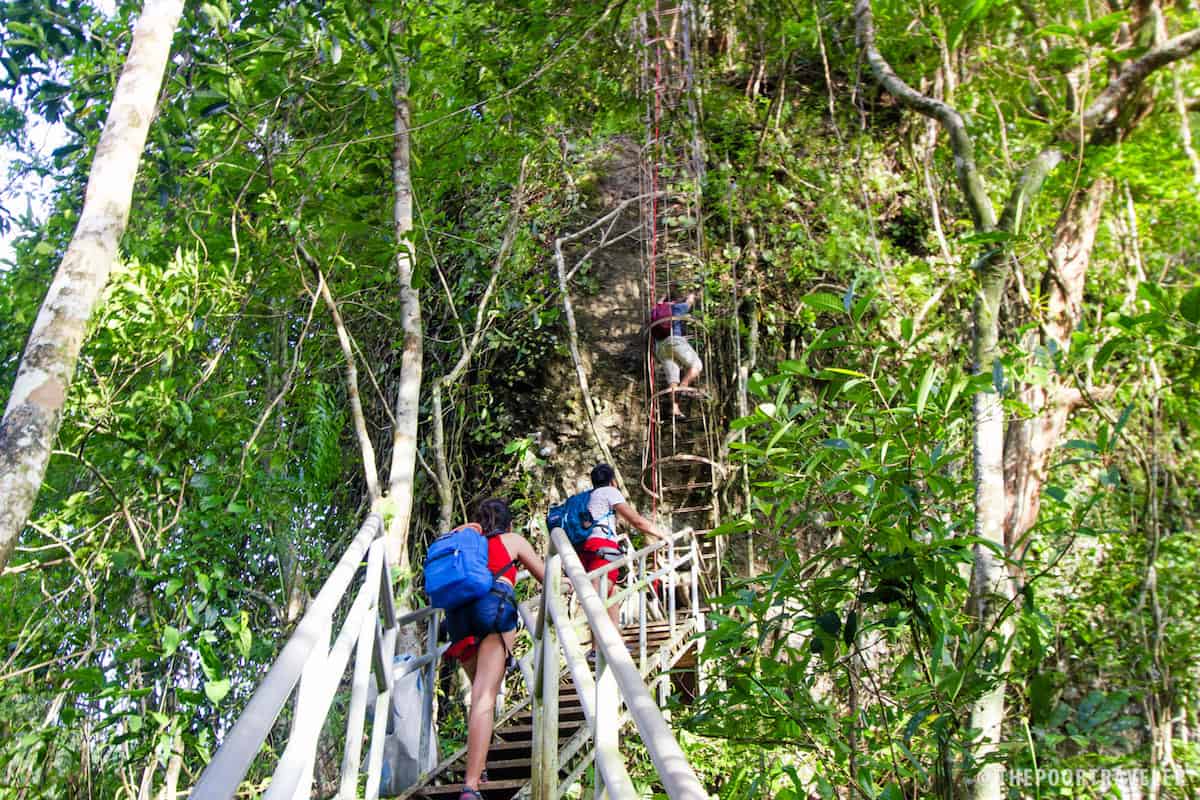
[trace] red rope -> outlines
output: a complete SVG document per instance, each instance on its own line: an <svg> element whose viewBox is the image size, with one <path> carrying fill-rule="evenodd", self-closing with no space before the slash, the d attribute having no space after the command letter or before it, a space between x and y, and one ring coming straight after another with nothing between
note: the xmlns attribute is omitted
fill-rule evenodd
<svg viewBox="0 0 1200 800"><path fill-rule="evenodd" d="M649 271L650 305L652 310L657 301L658 294L657 273L659 201L658 191L659 181L659 163L661 156L661 121L663 96L661 38L662 21L656 1L654 16L655 26L652 39L654 49L655 73L653 92L653 110L651 120L651 140L649 144L650 174L651 181ZM656 368L653 344L654 339L652 332L649 341L649 400L648 404L649 420L652 503L652 516L657 519L661 479L658 461L658 417L655 398L656 390L655 382ZM652 35L647 29L647 37Z"/></svg>

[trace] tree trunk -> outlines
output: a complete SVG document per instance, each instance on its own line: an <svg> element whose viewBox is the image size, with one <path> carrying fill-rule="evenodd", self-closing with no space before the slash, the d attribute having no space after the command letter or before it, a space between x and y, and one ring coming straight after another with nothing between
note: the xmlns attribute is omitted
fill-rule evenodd
<svg viewBox="0 0 1200 800"><path fill-rule="evenodd" d="M396 265L401 303L400 317L403 340L400 382L396 399L392 454L388 493L392 506L393 517L389 526L389 554L403 575L409 571L408 541L412 514L420 395L423 361L422 325L419 291L413 285L415 250L411 238L413 226L413 206L410 161L411 141L410 133L409 74L404 57L398 57L393 86L394 121L393 178L394 203L393 224L397 247ZM403 40L406 28L402 21L393 26L394 42Z"/></svg>
<svg viewBox="0 0 1200 800"><path fill-rule="evenodd" d="M974 421L973 452L975 476L975 537L994 545L974 544L969 613L978 627L977 636L987 637L995 625L1003 657L997 668L1001 675L1007 675L1009 660L1007 642L1013 632L1007 619L997 623L999 612L1010 595L1004 561L996 549L1004 547L1005 491L1003 466L1004 424L1001 392L995 386L992 391L978 392L973 399ZM995 258L980 271L980 283L974 310L973 356L975 372L991 375L998 356L998 325L999 307L1006 280L1006 260ZM1005 714L1006 681L1002 679L972 706L969 727L980 730L980 740L974 751L976 760L984 760L997 750ZM980 770L971 792L974 800L996 800L1000 797L1003 767L998 763L989 763Z"/></svg>
<svg viewBox="0 0 1200 800"><path fill-rule="evenodd" d="M184 745L182 731L177 731L173 736L171 754L168 761L163 785L157 795L157 800L176 800L178 793L178 783L182 770L184 755Z"/></svg>
<svg viewBox="0 0 1200 800"><path fill-rule="evenodd" d="M1064 432L1071 413L1083 403L1083 397L1078 389L1065 384L1052 371L1047 385L1026 385L1019 397L1034 413L1029 419L1012 420L1004 444L1004 466L1007 509L1005 524L1005 542L1009 548L1019 548L1024 537L1037 521L1042 489L1046 481L1050 458ZM1042 346L1048 349L1069 350L1072 334L1081 319L1084 284L1103 208L1113 186L1109 178L1099 178L1087 187L1073 194L1057 221L1048 264L1043 278L1041 295L1048 303L1042 330Z"/></svg>
<svg viewBox="0 0 1200 800"><path fill-rule="evenodd" d="M23 354L9 401L0 425L0 571L4 567L33 508L61 422L61 414L90 318L107 282L129 215L135 178L160 89L173 35L182 11L183 0L145 0L91 169L79 223L43 302Z"/></svg>

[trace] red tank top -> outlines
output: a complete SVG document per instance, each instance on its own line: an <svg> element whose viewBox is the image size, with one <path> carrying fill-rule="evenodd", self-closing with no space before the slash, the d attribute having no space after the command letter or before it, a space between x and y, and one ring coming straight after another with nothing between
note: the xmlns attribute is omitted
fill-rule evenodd
<svg viewBox="0 0 1200 800"><path fill-rule="evenodd" d="M515 587L517 571L514 560L503 543L502 538L503 534L498 534L488 539L488 569L497 577L504 577ZM470 527L482 533L481 526L476 523L467 523L464 527Z"/></svg>
<svg viewBox="0 0 1200 800"><path fill-rule="evenodd" d="M509 553L502 540L502 534L498 534L489 538L488 567L497 577L504 577L515 587L517 571L513 558Z"/></svg>

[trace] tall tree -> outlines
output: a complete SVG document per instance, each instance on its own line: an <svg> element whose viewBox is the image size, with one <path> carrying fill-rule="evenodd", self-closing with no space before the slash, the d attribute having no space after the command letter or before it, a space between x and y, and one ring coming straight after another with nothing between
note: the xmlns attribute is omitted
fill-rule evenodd
<svg viewBox="0 0 1200 800"><path fill-rule="evenodd" d="M1081 405L1081 391L1064 386L1028 387L1023 393L1035 415L1011 424L1006 438L1001 392L1004 379L997 366L1000 355L1000 305L1012 267L1010 251L1003 245L1019 234L1021 221L1047 174L1064 159L1060 147L1123 138L1141 118L1127 108L1152 72L1200 50L1200 29L1166 41L1122 65L1099 95L1051 140L1014 179L1012 192L998 220L975 156L975 142L961 114L952 105L916 91L897 75L878 48L870 0L858 0L855 10L858 44L879 84L902 105L937 121L946 130L953 153L959 184L977 232L987 238L986 251L972 265L979 279L973 313L972 355L975 374L995 375L995 386L974 395L975 534L982 542L974 546L970 611L981 636L999 633L1001 654L996 685L981 696L971 712L970 727L981 732L975 755L985 763L971 790L975 800L998 800L1002 792L1002 764L988 759L997 750L1004 720L1012 622L1005 612L1019 592L1003 561L1034 524L1051 451L1056 447L1070 413ZM1042 336L1061 350L1070 347L1070 334L1080 317L1084 284L1102 206L1109 193L1109 180L1101 177L1071 194L1059 218L1045 279L1049 308ZM1135 27L1146 21L1150 4L1138 1L1132 9Z"/></svg>
<svg viewBox="0 0 1200 800"><path fill-rule="evenodd" d="M36 499L61 422L62 411L88 325L108 278L129 217L135 178L152 119L174 33L183 9L183 0L147 0L139 18L92 166L78 225L42 304L27 343L0 427L0 570L5 566Z"/></svg>
<svg viewBox="0 0 1200 800"><path fill-rule="evenodd" d="M403 52L395 52L392 89L394 121L393 132L392 175L394 200L393 211L393 229L396 242L396 264L401 304L400 317L403 338L399 385L396 398L388 495L393 505L393 516L389 528L389 552L404 574L409 569L408 538L411 526L423 362L423 336L419 289L414 285L415 249L412 239L413 223L413 196L411 166L411 111L409 101L410 78L407 60ZM401 19L392 24L393 48L404 47L407 24Z"/></svg>

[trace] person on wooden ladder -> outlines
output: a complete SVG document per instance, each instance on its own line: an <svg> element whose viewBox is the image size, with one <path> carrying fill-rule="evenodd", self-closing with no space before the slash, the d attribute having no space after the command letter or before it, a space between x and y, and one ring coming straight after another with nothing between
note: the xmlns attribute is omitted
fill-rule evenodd
<svg viewBox="0 0 1200 800"><path fill-rule="evenodd" d="M491 497L480 504L474 521L438 538L430 547L425 562L425 585L432 604L446 609L445 619L452 643L445 656L460 660L472 682L468 726L466 772L459 800L482 800L480 785L485 779L485 768L494 726L496 700L508 665L519 620L515 595L518 562L540 582L544 581L544 562L525 538L512 532L512 516L506 501Z"/></svg>
<svg viewBox="0 0 1200 800"><path fill-rule="evenodd" d="M651 312L650 332L655 348L655 356L661 365L671 391L672 411L676 419L684 416L677 399L676 390L688 388L699 376L702 370L702 362L695 350L687 341L681 317L688 315L695 306L695 293L690 291L684 302L670 302L667 296L661 297ZM681 381L681 367L686 370Z"/></svg>

